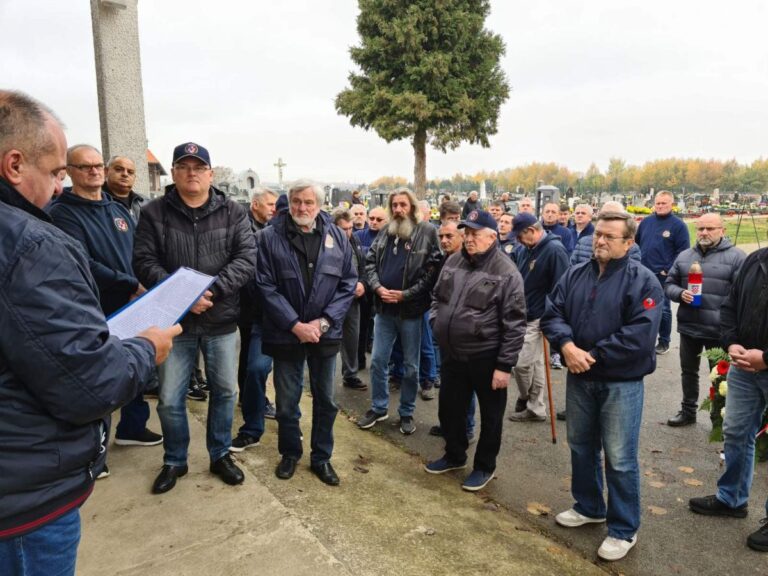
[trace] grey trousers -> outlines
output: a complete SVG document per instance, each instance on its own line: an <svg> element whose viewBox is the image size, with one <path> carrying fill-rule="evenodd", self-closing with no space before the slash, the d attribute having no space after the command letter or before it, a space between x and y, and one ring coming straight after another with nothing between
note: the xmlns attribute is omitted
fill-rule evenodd
<svg viewBox="0 0 768 576"><path fill-rule="evenodd" d="M544 390L546 382L545 378L543 352L543 336L539 327L539 319L527 322L523 346L520 352L517 364L514 368L513 372L518 388L520 398L527 399L527 409L539 416L546 416L545 397Z"/></svg>
<svg viewBox="0 0 768 576"><path fill-rule="evenodd" d="M354 299L344 320L341 349L342 369L342 376L345 381L357 377L358 367L358 355L360 320L360 304L358 299Z"/></svg>

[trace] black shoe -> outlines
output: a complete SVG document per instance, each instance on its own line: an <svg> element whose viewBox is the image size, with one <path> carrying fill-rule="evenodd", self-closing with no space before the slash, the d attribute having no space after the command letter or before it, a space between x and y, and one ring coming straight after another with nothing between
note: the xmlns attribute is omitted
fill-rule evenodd
<svg viewBox="0 0 768 576"><path fill-rule="evenodd" d="M748 512L748 508L746 504L738 508L732 508L724 504L714 495L710 495L703 497L691 498L689 501L689 506L692 511L699 514L711 516L717 516L741 518L745 518Z"/></svg>
<svg viewBox="0 0 768 576"><path fill-rule="evenodd" d="M389 383L390 390L400 390L402 384L401 379L397 378L391 377L390 376L388 384Z"/></svg>
<svg viewBox="0 0 768 576"><path fill-rule="evenodd" d="M330 462L316 465L311 465L311 470L321 481L330 486L338 486L340 482L339 478L337 475Z"/></svg>
<svg viewBox="0 0 768 576"><path fill-rule="evenodd" d="M527 403L528 399L518 398L516 401L515 408L514 412L520 412L524 411L527 407Z"/></svg>
<svg viewBox="0 0 768 576"><path fill-rule="evenodd" d="M155 480L152 487L152 492L155 494L161 494L170 491L176 484L177 478L181 477L187 474L188 470L188 466L186 465L181 466L163 465L160 473Z"/></svg>
<svg viewBox="0 0 768 576"><path fill-rule="evenodd" d="M683 411L679 411L675 416L667 420L667 425L673 427L680 427L690 425L696 423L696 415L687 413Z"/></svg>
<svg viewBox="0 0 768 576"><path fill-rule="evenodd" d="M227 485L236 485L241 484L244 480L244 475L241 469L233 462L232 458L228 453L226 455L210 464L210 472L220 477Z"/></svg>
<svg viewBox="0 0 768 576"><path fill-rule="evenodd" d="M159 387L155 387L145 391L143 395L145 399L147 398L154 399L159 398Z"/></svg>
<svg viewBox="0 0 768 576"><path fill-rule="evenodd" d="M203 372L198 367L195 371L193 378L197 383L202 390L206 392L210 392L210 387L203 375Z"/></svg>
<svg viewBox="0 0 768 576"><path fill-rule="evenodd" d="M429 435L442 437L443 436L443 432L440 425L433 425L429 430Z"/></svg>
<svg viewBox="0 0 768 576"><path fill-rule="evenodd" d="M415 432L416 428L413 417L411 416L402 416L400 420L400 424L399 428L401 433L405 435L410 435Z"/></svg>
<svg viewBox="0 0 768 576"><path fill-rule="evenodd" d="M115 437L115 444L123 446L153 446L161 444L163 441L163 436L153 432L146 427L143 432L137 436L132 438L127 438Z"/></svg>
<svg viewBox="0 0 768 576"><path fill-rule="evenodd" d="M274 404L268 401L266 402L264 416L267 419L276 420L276 408Z"/></svg>
<svg viewBox="0 0 768 576"><path fill-rule="evenodd" d="M109 477L110 476L110 472L108 467L106 463L105 463L100 473L96 476L96 480L104 479Z"/></svg>
<svg viewBox="0 0 768 576"><path fill-rule="evenodd" d="M764 552L768 552L768 518L760 520L761 527L756 531L749 535L747 539L747 546L754 550Z"/></svg>
<svg viewBox="0 0 768 576"><path fill-rule="evenodd" d="M564 410L557 412L556 415L557 420L561 421L565 421L566 419L566 410Z"/></svg>
<svg viewBox="0 0 768 576"><path fill-rule="evenodd" d="M368 385L361 381L359 378L354 377L343 381L343 386L350 389L360 391L364 391L368 389Z"/></svg>
<svg viewBox="0 0 768 576"><path fill-rule="evenodd" d="M276 468L275 474L278 478L287 480L291 478L294 474L296 469L297 461L296 459L288 456L283 456L280 462Z"/></svg>
<svg viewBox="0 0 768 576"><path fill-rule="evenodd" d="M190 385L187 391L187 398L191 400L199 401L203 401L207 400L207 395L205 391L196 382Z"/></svg>
<svg viewBox="0 0 768 576"><path fill-rule="evenodd" d="M656 345L655 351L657 355L663 355L668 353L669 351L669 344L666 344L660 343Z"/></svg>
<svg viewBox="0 0 768 576"><path fill-rule="evenodd" d="M232 440L231 445L229 449L230 452L237 453L241 452L248 448L255 447L259 445L259 440L247 434L239 433L236 438Z"/></svg>
<svg viewBox="0 0 768 576"><path fill-rule="evenodd" d="M362 358L358 358L358 370L366 370L367 362L367 361L364 355Z"/></svg>

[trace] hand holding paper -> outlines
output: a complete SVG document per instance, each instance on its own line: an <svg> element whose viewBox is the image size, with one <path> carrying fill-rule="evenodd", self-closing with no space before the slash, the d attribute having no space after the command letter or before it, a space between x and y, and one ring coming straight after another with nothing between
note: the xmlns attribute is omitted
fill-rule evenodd
<svg viewBox="0 0 768 576"><path fill-rule="evenodd" d="M172 347L172 342L174 337L182 333L182 328L179 324L175 324L168 328L160 328L153 326L141 332L137 336L148 340L153 344L156 353L155 360L156 365L162 364L166 359Z"/></svg>

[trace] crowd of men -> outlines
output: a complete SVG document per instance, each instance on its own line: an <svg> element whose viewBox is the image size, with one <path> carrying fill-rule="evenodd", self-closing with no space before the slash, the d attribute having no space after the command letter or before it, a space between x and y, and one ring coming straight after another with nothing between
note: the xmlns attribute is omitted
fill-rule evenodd
<svg viewBox="0 0 768 576"><path fill-rule="evenodd" d="M696 244L691 248L685 224L672 213L673 196L664 190L655 196L655 213L638 224L618 203L606 203L593 219L593 207L578 203L573 212L553 202L542 206L539 220L528 197L518 201L515 215L506 194L486 207L474 192L463 205L445 197L439 207L439 223L430 222L430 208L405 187L391 192L385 205L367 210L358 192L349 207L326 213L324 189L309 181L296 182L284 196L261 188L246 208L214 187L210 151L195 142L185 142L173 149L172 181L162 197L148 202L134 190L134 160L118 154L106 162L97 148L83 144L67 147L62 125L50 109L21 93L0 91L0 205L3 245L0 255L0 548L0 573L19 574L21 565L45 568L54 556L63 573L74 573L81 506L106 468L110 413L121 410L114 442L129 446L163 445L163 462L150 490L156 494L168 493L188 471L189 434L186 401L201 359L209 396L206 439L210 472L232 486L246 478L230 454L258 446L270 415L277 420L279 461L274 474L283 481L293 477L304 454L300 404L306 373L311 394L310 471L329 487L341 484L333 465L336 358L340 355L343 387L370 395L370 407L356 423L364 431L387 419L394 390L401 434L414 434L417 401L438 398L438 421L428 433L444 437L444 453L423 467L432 475L465 468L479 405L479 433L472 466L460 485L467 491L480 491L494 478L511 382L518 392L507 419L519 425L547 420L545 363L567 367L565 418L571 455L573 507L554 518L563 527L606 522L608 532L597 552L605 560L620 560L636 544L640 520L638 444L643 405L643 378L656 369L656 355L669 352L672 301L677 301L683 407L667 424L681 427L697 420L699 352L723 344L733 359L724 429L726 466L715 495L690 500L694 513L744 518L753 473L754 439L768 400L768 249L746 256L725 237L721 217L709 213L696 220ZM148 330L124 341L109 335L105 318L158 285L182 266L216 277L176 327ZM155 389L162 435L147 428L150 410L144 396ZM696 261L706 277L701 295L689 290L687 274ZM749 547L768 552L768 529L765 525L747 537ZM234 414L239 396L244 423L233 435ZM265 395L270 372L274 383L275 405ZM60 188L65 169L73 186ZM552 358L545 357L545 339L553 349Z"/></svg>

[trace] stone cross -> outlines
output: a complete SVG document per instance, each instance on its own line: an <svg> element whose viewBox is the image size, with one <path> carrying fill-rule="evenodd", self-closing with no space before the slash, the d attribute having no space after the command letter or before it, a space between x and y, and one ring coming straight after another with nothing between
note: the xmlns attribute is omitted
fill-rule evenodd
<svg viewBox="0 0 768 576"><path fill-rule="evenodd" d="M287 166L287 164L282 161L282 158L278 158L278 162L273 165L278 168L278 174L279 186L282 190L283 174L283 167Z"/></svg>

